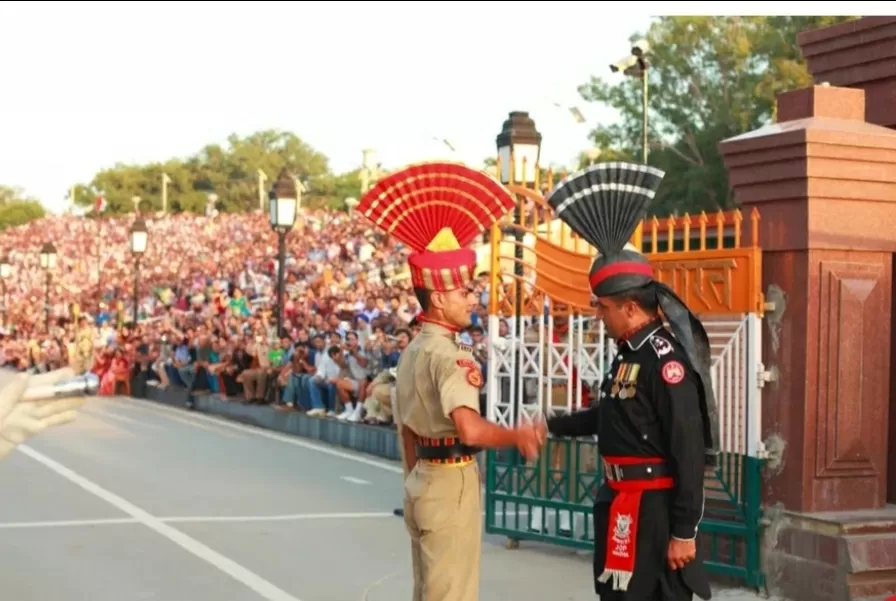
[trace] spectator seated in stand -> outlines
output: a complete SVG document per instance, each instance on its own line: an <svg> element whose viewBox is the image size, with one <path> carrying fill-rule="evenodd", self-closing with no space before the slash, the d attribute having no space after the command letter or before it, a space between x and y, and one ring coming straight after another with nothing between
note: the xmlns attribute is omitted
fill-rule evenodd
<svg viewBox="0 0 896 601"><path fill-rule="evenodd" d="M111 365L117 356L133 378L131 393L142 394L149 386L187 395L209 394L228 402L271 404L284 411L301 411L312 417L336 417L347 422L391 423L394 397L391 373L408 341L420 331L413 319L419 313L406 265L407 250L381 234L361 215L329 210L303 211L295 231L287 237L281 324L275 319L277 270L276 237L265 214L144 215L150 240L164 240L164 244L149 244L143 258L137 297L138 324L131 323L134 312L133 263L129 249L130 216L87 219L66 215L48 217L0 232L12 268L6 289L7 325L0 334L0 357L7 366L41 371L67 364L112 378L112 393L128 393ZM39 267L40 242L50 236L57 247L57 270L50 296L51 331L44 329L45 271Z"/></svg>

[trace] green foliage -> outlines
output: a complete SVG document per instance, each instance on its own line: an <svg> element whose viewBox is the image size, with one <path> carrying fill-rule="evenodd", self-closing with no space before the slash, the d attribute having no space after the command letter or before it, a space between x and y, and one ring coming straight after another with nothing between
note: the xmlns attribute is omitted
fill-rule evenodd
<svg viewBox="0 0 896 601"><path fill-rule="evenodd" d="M0 185L0 230L21 225L45 216L45 210L39 201L26 195L20 188Z"/></svg>
<svg viewBox="0 0 896 601"><path fill-rule="evenodd" d="M0 230L21 225L45 216L45 208L38 202L30 200L23 201L14 201L0 205Z"/></svg>
<svg viewBox="0 0 896 601"><path fill-rule="evenodd" d="M722 140L760 127L772 121L777 94L811 85L812 79L802 60L795 36L801 31L831 25L854 17L808 17L664 17L654 20L646 34L634 34L630 40L648 39L652 50L648 57L649 163L665 171L667 175L651 210L658 215L733 208L733 202L718 145ZM642 81L619 74L608 74L607 78L594 77L579 90L585 100L607 105L618 110L620 123L598 126L591 134L595 147L601 150L600 161L623 159L640 162L642 154Z"/></svg>
<svg viewBox="0 0 896 601"><path fill-rule="evenodd" d="M344 200L349 197L358 197L361 189L361 169L337 175L328 174L319 178L315 186L316 195L312 196L307 204L308 208L321 208L326 207L341 210L346 209Z"/></svg>
<svg viewBox="0 0 896 601"><path fill-rule="evenodd" d="M208 145L191 157L146 165L117 165L99 172L90 183L76 186L76 204L91 207L101 193L107 202L107 215L133 212L133 196L141 197L141 211L160 211L163 207L163 179L166 174L169 180L167 187L168 211L204 213L209 194L217 194L217 210L228 212L244 212L259 209L259 169L264 173L264 209L267 210L267 193L281 169L285 168L304 183L306 191L302 196L303 205L311 207L326 206L341 207L346 196L358 196L361 187L357 171L337 176L330 171L327 157L291 133L268 129L243 137L231 135L224 146L216 144Z"/></svg>

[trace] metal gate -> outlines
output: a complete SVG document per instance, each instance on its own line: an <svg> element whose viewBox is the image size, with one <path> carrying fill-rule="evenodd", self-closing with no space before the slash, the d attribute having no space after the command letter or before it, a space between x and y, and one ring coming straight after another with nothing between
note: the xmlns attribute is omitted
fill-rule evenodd
<svg viewBox="0 0 896 601"><path fill-rule="evenodd" d="M762 375L761 354L761 251L758 245L758 212L750 215L749 246L742 245L742 218L739 211L644 222L642 249L653 262L656 278L670 285L702 320L710 335L713 352L713 382L718 403L722 454L719 468L706 481L707 505L701 527L707 567L713 572L739 578L750 587L764 584L759 562L761 465L764 451L760 436ZM595 251L554 218L542 196L524 187L511 185L523 207L510 223L496 225L491 234L491 285L487 390L489 420L506 425L528 420L535 414L588 407L590 386L602 378L616 350L592 314L587 275ZM595 439L550 439L538 461L528 465L515 451L490 451L487 456L486 531L507 536L510 549L523 540L535 540L589 550L593 545L592 503L602 476Z"/></svg>

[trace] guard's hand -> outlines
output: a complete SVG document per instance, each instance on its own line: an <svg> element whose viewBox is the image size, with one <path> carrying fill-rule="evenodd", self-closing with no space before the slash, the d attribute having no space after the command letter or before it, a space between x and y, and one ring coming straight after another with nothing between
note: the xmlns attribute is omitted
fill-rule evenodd
<svg viewBox="0 0 896 601"><path fill-rule="evenodd" d="M516 429L517 439L516 446L520 453L528 460L537 459L541 445L538 431L534 425L524 425Z"/></svg>
<svg viewBox="0 0 896 601"><path fill-rule="evenodd" d="M672 538L670 541L667 553L667 560L670 568L674 570L681 569L688 563L692 561L696 558L696 540L685 541Z"/></svg>
<svg viewBox="0 0 896 601"><path fill-rule="evenodd" d="M64 369L37 376L31 376L27 374L17 374L0 392L0 448L0 459L9 454L18 445L48 428L73 421L77 417L77 412L87 399L83 396L39 401L23 401L22 397L29 386L41 386L72 377L73 371L69 369Z"/></svg>

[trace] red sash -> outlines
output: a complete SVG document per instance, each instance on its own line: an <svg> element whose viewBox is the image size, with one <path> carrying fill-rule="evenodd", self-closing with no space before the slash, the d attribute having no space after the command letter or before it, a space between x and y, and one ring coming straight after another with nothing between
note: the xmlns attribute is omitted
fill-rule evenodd
<svg viewBox="0 0 896 601"><path fill-rule="evenodd" d="M616 466L620 467L661 463L665 461L661 458L629 457L604 457L605 467L605 476L608 486L617 493L611 504L609 514L604 572L597 580L605 584L612 576L614 590L626 591L632 577L636 559L636 546L641 498L644 491L670 489L675 485L672 477L663 477L650 480L629 480L619 481L613 479L612 468Z"/></svg>

